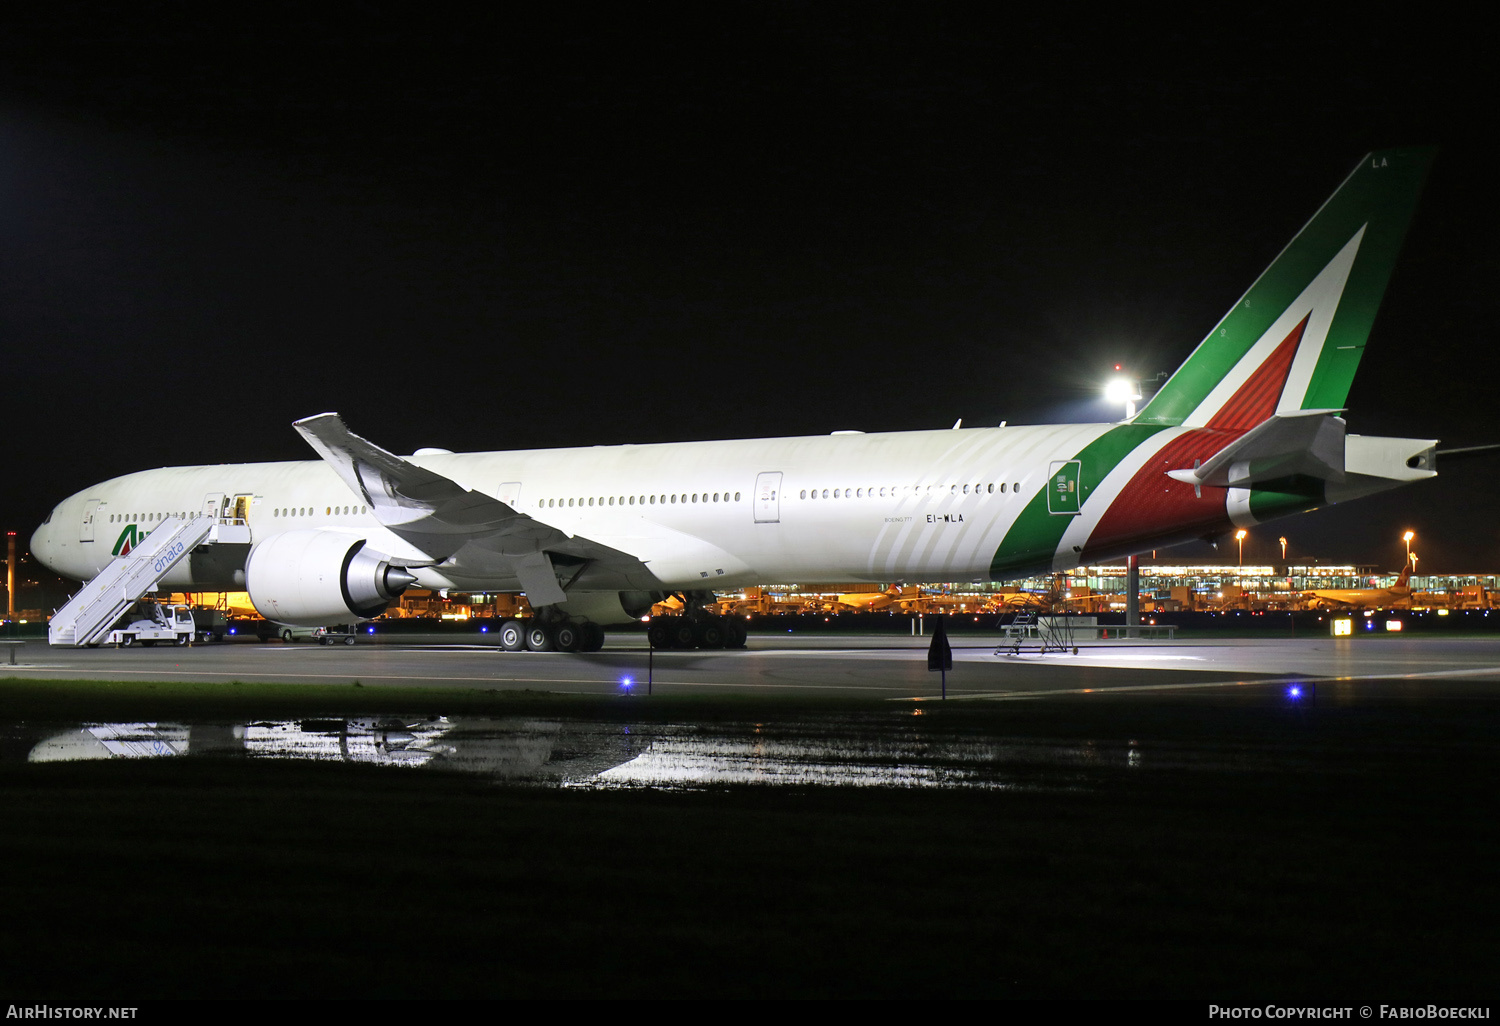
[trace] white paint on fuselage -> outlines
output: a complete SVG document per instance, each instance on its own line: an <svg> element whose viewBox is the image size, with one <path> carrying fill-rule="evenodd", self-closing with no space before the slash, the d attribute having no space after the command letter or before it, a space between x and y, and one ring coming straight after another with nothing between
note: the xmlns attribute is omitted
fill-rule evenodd
<svg viewBox="0 0 1500 1026"><path fill-rule="evenodd" d="M753 583L969 579L988 576L994 554L1015 519L1048 478L1050 460L1071 458L1111 425L1089 424L758 439L419 456L409 459L478 492L496 497L505 482L521 482L513 505L519 512L567 532L631 553L645 562L665 588L737 587ZM362 502L323 461L166 468L130 474L93 486L64 501L32 540L35 555L58 573L78 579L93 578L110 560L121 532L134 516L139 530L150 530L162 515L200 511L208 494L253 495L247 518L253 543L284 531L313 528L345 530L371 538L372 548L397 544L370 514L341 512ZM461 565L425 571L422 584L492 590L516 588L515 578L487 580L468 576ZM754 488L761 472L780 472L779 523L755 523ZM78 540L86 502L102 503L91 543ZM213 583L166 579L165 586Z"/></svg>

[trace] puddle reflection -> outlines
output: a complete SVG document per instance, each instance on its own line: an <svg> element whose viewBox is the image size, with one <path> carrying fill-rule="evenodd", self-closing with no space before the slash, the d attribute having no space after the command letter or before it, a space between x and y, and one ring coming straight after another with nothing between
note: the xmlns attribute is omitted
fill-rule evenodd
<svg viewBox="0 0 1500 1026"><path fill-rule="evenodd" d="M923 788L1075 788L1087 785L1089 769L1139 767L1145 757L1134 743L987 738L918 731L882 722L821 721L780 724L646 725L511 718L383 717L248 722L243 724L95 723L68 726L28 724L0 725L0 756L34 762L173 757L238 757L350 762L457 771L514 783L591 788L705 788L740 784Z"/></svg>

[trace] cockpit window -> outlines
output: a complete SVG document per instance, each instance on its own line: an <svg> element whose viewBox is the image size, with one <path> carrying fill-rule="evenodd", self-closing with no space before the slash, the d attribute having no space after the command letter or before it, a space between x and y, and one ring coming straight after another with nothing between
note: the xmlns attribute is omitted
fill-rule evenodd
<svg viewBox="0 0 1500 1026"><path fill-rule="evenodd" d="M49 511L46 516L42 522L42 526L48 524L52 518L55 508Z"/></svg>

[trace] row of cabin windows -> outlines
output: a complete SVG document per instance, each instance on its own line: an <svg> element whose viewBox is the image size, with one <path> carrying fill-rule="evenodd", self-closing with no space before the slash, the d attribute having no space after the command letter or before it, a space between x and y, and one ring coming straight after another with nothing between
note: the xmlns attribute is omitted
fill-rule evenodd
<svg viewBox="0 0 1500 1026"><path fill-rule="evenodd" d="M186 519L193 515L183 511L173 513L109 514L109 523L129 523L158 522L169 516L175 516ZM272 511L273 517L291 517L315 515L315 509L307 507L279 508ZM359 506L325 507L325 515L340 515L363 514L367 513L367 506Z"/></svg>
<svg viewBox="0 0 1500 1026"><path fill-rule="evenodd" d="M356 506L347 506L325 506L325 515L364 515L367 511L367 507L362 505ZM307 507L297 508L277 508L272 511L273 517L295 517L315 515L315 509Z"/></svg>
<svg viewBox="0 0 1500 1026"><path fill-rule="evenodd" d="M666 495L620 496L555 499L542 499L538 501L538 508L547 508L583 506L613 506L690 503L724 503L741 501L741 492L726 492L685 493Z"/></svg>
<svg viewBox="0 0 1500 1026"><path fill-rule="evenodd" d="M129 523L158 522L170 516L175 516L186 519L191 515L185 512L162 513L158 512L155 513L113 514L109 516L109 523Z"/></svg>
<svg viewBox="0 0 1500 1026"><path fill-rule="evenodd" d="M873 487L863 488L805 489L800 492L800 499L857 498L895 498L902 494L902 489L896 486L878 488ZM951 485L948 490L949 494L954 495L1006 494L1008 483L1012 492L1020 493L1020 482L1002 483ZM940 486L929 485L925 486L905 486L905 494L941 494L944 489Z"/></svg>
<svg viewBox="0 0 1500 1026"><path fill-rule="evenodd" d="M712 492L641 496L618 496L538 500L538 508L597 506L673 504L735 502L741 501L741 493ZM802 489L800 499L897 497L902 491L897 486L864 488ZM951 485L949 491L951 495L988 494L1007 492L1007 483ZM148 514L110 514L109 522L156 522L171 514L152 513ZM272 509L273 518L315 516L315 509L308 507ZM325 506L325 515L367 514L367 506ZM923 486L906 486L907 494L923 492ZM927 485L924 492L942 491L941 486ZM1015 482L1011 488L1019 493L1021 483ZM188 518L186 511L175 515Z"/></svg>

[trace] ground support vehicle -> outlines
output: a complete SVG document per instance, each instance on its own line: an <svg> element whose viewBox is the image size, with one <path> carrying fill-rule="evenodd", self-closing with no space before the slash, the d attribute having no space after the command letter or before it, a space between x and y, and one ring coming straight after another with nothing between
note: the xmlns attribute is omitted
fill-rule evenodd
<svg viewBox="0 0 1500 1026"><path fill-rule="evenodd" d="M194 638L195 626L192 612L188 607L179 605L166 606L158 603L151 603L144 607L145 616L134 620L124 627L114 629L107 635L106 642L117 647L128 647L138 644L149 647L159 641L185 646Z"/></svg>

